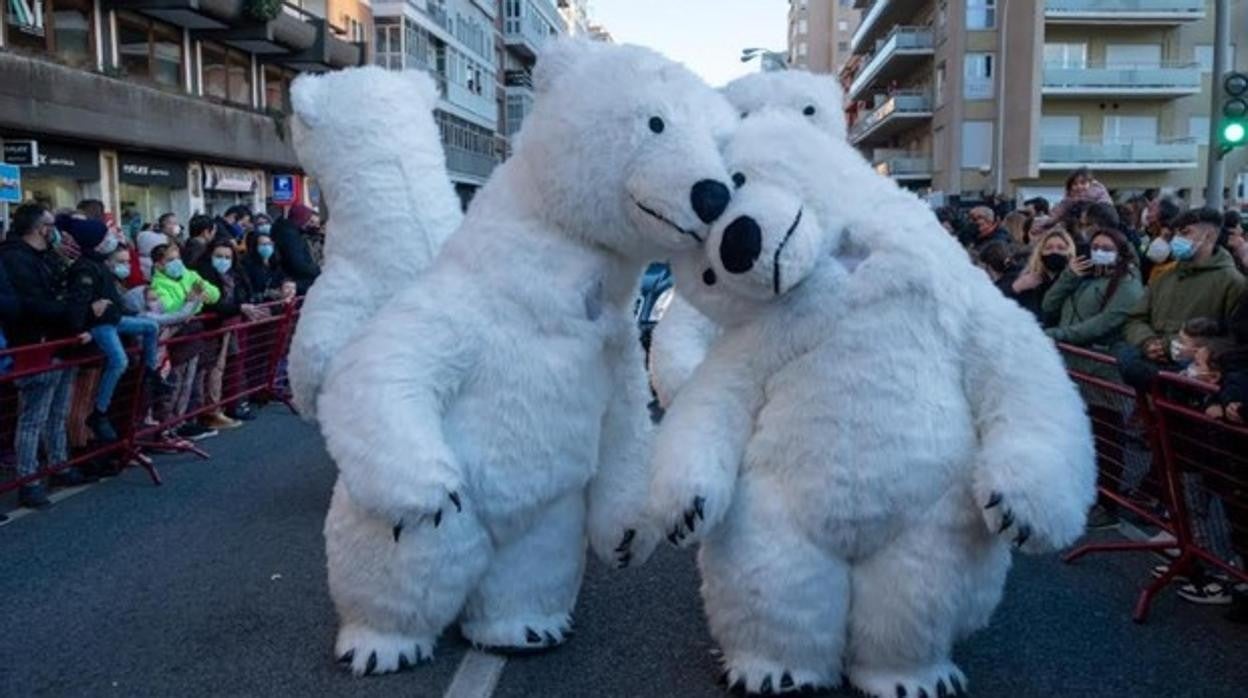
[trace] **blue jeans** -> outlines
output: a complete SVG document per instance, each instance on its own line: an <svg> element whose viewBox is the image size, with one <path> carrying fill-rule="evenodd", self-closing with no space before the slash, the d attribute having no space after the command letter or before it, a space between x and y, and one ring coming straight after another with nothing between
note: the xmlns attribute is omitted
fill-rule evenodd
<svg viewBox="0 0 1248 698"><path fill-rule="evenodd" d="M149 371L157 370L157 347L160 328L154 320L128 316L123 318L115 325L100 325L91 329L90 333L98 348L106 356L106 365L101 377L95 403L96 409L101 412L107 411L118 384L129 364L120 336L137 336L141 338L144 364Z"/></svg>

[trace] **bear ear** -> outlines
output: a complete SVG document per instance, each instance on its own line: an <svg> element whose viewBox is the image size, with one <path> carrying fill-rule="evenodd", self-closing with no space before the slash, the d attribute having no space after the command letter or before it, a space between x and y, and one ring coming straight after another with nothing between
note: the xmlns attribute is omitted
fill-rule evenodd
<svg viewBox="0 0 1248 698"><path fill-rule="evenodd" d="M292 110L301 120L310 127L316 127L320 120L320 111L324 86L322 78L316 74L304 73L295 78L290 89Z"/></svg>
<svg viewBox="0 0 1248 698"><path fill-rule="evenodd" d="M438 87L427 72L420 70L406 70L400 73L408 89L430 109L434 107L439 97Z"/></svg>
<svg viewBox="0 0 1248 698"><path fill-rule="evenodd" d="M574 38L555 38L547 41L540 51L533 75L534 90L538 93L547 92L559 78L572 70L575 65L595 50L596 45L590 41Z"/></svg>

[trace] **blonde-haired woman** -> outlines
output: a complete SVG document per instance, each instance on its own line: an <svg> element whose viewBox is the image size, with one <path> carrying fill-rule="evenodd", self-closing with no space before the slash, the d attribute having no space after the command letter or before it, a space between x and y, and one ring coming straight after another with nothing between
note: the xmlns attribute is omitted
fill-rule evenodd
<svg viewBox="0 0 1248 698"><path fill-rule="evenodd" d="M1064 229L1059 228L1048 231L1041 236L1033 248L1028 261L1023 271L1010 287L1012 293L1008 294L1022 306L1032 312L1045 327L1055 324L1056 318L1046 318L1043 309L1043 299L1064 269L1066 269L1075 254L1076 248L1074 241Z"/></svg>
<svg viewBox="0 0 1248 698"><path fill-rule="evenodd" d="M1025 248L1028 244L1027 215L1018 211L1014 211L1005 216L1003 220L1003 226L1008 233L1013 244L1017 248Z"/></svg>

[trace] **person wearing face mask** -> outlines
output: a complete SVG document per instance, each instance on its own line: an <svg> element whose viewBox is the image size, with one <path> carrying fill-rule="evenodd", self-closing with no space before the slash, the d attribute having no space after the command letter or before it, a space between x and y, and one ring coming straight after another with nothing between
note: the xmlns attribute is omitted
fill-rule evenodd
<svg viewBox="0 0 1248 698"><path fill-rule="evenodd" d="M1124 333L1126 345L1118 353L1123 379L1138 389L1146 389L1157 371L1167 367L1171 342L1178 334L1186 322L1194 318L1209 317L1224 325L1237 308L1246 285L1244 276L1237 270L1229 252L1217 246L1223 215L1214 209L1193 209L1179 216L1174 223L1176 233L1170 243L1171 254L1176 263L1174 269L1152 282L1145 295L1129 315Z"/></svg>
<svg viewBox="0 0 1248 698"><path fill-rule="evenodd" d="M274 223L270 232L286 278L295 281L300 295L304 295L321 272L312 250L310 238L318 234L320 222L318 214L311 209L300 204L293 205L286 216Z"/></svg>
<svg viewBox="0 0 1248 698"><path fill-rule="evenodd" d="M1158 198L1151 202L1145 212L1146 228L1148 235L1147 242L1141 241L1142 258L1141 272L1148 286L1173 269L1176 263L1171 257L1170 242L1173 236L1173 225L1182 212L1181 206L1172 198Z"/></svg>
<svg viewBox="0 0 1248 698"><path fill-rule="evenodd" d="M1075 251L1075 243L1064 230L1051 230L1039 238L1023 271L1009 288L1007 295L1031 312L1046 326L1053 324L1056 320L1056 315L1047 316L1043 307L1044 298L1059 276L1067 268Z"/></svg>
<svg viewBox="0 0 1248 698"><path fill-rule="evenodd" d="M77 331L87 331L106 358L91 413L86 418L86 425L98 441L105 443L115 442L119 437L107 415L118 383L129 365L122 340L123 336L139 338L142 344L144 362L148 370L145 375L149 391L161 397L172 390L155 371L158 328L155 323L125 314L124 284L132 272L129 250L120 245L119 237L99 221L87 219L66 219L63 226L76 241L82 253L69 271L69 292L80 312L71 319Z"/></svg>
<svg viewBox="0 0 1248 698"><path fill-rule="evenodd" d="M248 277L236 262L235 246L231 240L219 239L214 242L207 257L201 260L198 270L203 279L220 290L219 298L205 307L205 311L216 316L223 327L233 327L268 315L251 303L252 291ZM232 331L216 342L210 361L201 363L201 370L207 371L204 377L207 402L221 404L223 394L236 394L243 389L243 363L237 358L246 353L248 337L245 332ZM201 418L201 425L210 429L234 428L252 418L252 412L245 402L228 404L224 411L218 410Z"/></svg>
<svg viewBox="0 0 1248 698"><path fill-rule="evenodd" d="M1074 257L1044 297L1043 308L1046 315L1058 315L1058 324L1045 330L1047 335L1058 341L1105 352L1121 340L1122 331L1130 311L1144 295L1130 243L1117 230L1102 227L1091 235L1089 257Z"/></svg>
<svg viewBox="0 0 1248 698"><path fill-rule="evenodd" d="M279 300L281 296L281 286L285 278L281 265L281 260L271 236L267 232L264 224L260 224L246 238L246 251L242 258L243 269L247 276L252 294L251 302L256 303Z"/></svg>
<svg viewBox="0 0 1248 698"><path fill-rule="evenodd" d="M159 216L156 229L140 231L136 237L135 247L140 266L144 279L150 283L152 271L152 265L150 255L152 249L159 245L172 243L181 244L182 228L175 213L168 212Z"/></svg>

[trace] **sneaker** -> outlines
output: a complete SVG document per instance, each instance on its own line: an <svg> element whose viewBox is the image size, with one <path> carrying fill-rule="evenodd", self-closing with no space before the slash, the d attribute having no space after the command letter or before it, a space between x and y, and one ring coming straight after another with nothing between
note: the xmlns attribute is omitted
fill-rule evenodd
<svg viewBox="0 0 1248 698"><path fill-rule="evenodd" d="M223 413L218 412L204 416L200 421L201 425L211 430L230 429L241 427L243 422L229 418Z"/></svg>
<svg viewBox="0 0 1248 698"><path fill-rule="evenodd" d="M225 412L226 416L234 420L243 421L251 421L255 419L257 415L248 402L243 402Z"/></svg>
<svg viewBox="0 0 1248 698"><path fill-rule="evenodd" d="M1086 527L1090 530L1097 530L1115 528L1119 524L1119 520L1103 505L1098 504L1093 506L1088 515Z"/></svg>
<svg viewBox="0 0 1248 698"><path fill-rule="evenodd" d="M98 477L94 477L83 471L78 468L71 467L54 474L49 478L49 484L53 487L59 488L72 487L92 483L98 481Z"/></svg>
<svg viewBox="0 0 1248 698"><path fill-rule="evenodd" d="M19 504L24 507L32 509L45 509L52 506L53 502L48 498L45 487L41 484L35 484L22 486L19 491Z"/></svg>
<svg viewBox="0 0 1248 698"><path fill-rule="evenodd" d="M1232 601L1232 596L1227 584L1221 581L1210 580L1200 585L1192 583L1186 584L1180 587L1177 592L1180 597L1189 602L1202 605L1230 605Z"/></svg>
<svg viewBox="0 0 1248 698"><path fill-rule="evenodd" d="M92 411L85 421L86 426L94 435L97 440L104 443L112 443L118 441L119 438L106 413L101 412L97 409Z"/></svg>
<svg viewBox="0 0 1248 698"><path fill-rule="evenodd" d="M210 429L195 422L187 422L175 430L175 434L180 438L186 439L192 441L198 441L218 435L219 432L214 429Z"/></svg>

